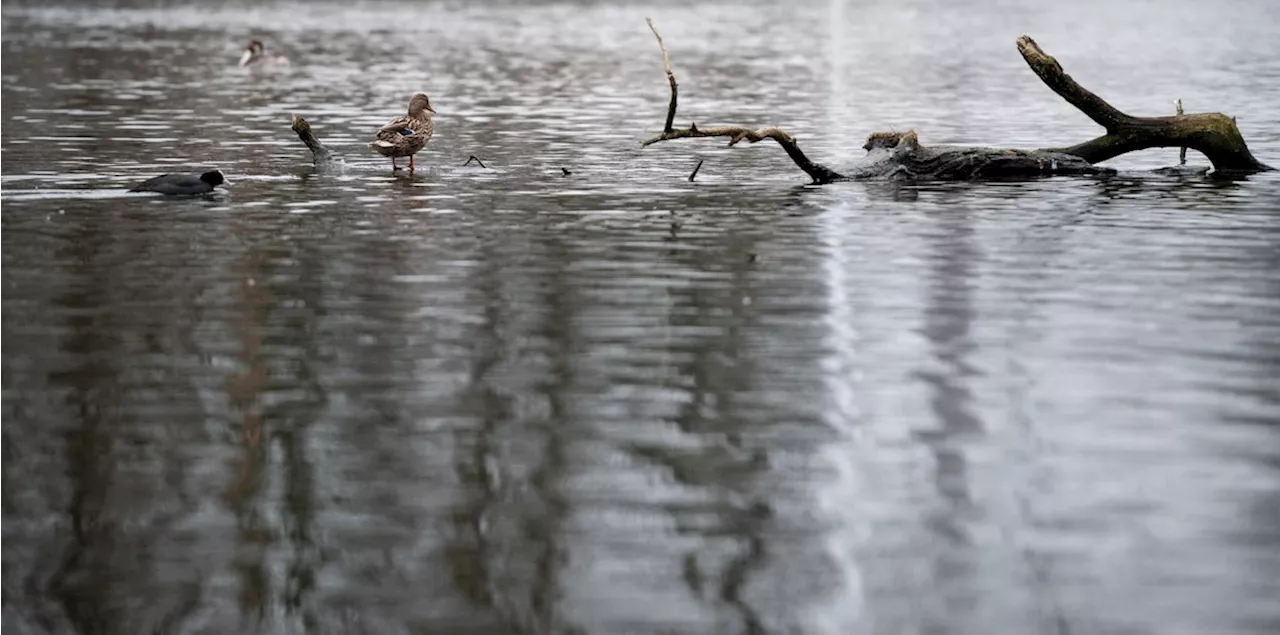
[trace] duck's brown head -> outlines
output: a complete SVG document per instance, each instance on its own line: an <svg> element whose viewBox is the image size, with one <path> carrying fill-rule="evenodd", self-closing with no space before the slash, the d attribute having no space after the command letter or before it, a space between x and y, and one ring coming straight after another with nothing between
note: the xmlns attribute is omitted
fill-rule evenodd
<svg viewBox="0 0 1280 635"><path fill-rule="evenodd" d="M413 117L421 116L425 112L435 113L434 109L431 107L428 96L422 93L416 93L411 99L409 103L408 114Z"/></svg>

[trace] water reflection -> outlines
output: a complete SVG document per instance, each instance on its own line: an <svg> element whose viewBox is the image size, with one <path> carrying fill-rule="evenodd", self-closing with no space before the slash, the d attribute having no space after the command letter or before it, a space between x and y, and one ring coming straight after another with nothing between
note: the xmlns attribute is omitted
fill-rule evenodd
<svg viewBox="0 0 1280 635"><path fill-rule="evenodd" d="M4 625L16 632L483 633L1273 632L1280 623L1275 492L1280 490L1280 366L1278 180L1266 174L1227 182L1184 173L973 184L844 183L813 189L771 145L727 149L692 141L638 149L638 140L659 124L667 96L651 35L631 9L607 2L524 7L418 5L424 21L388 26L367 11L322 3L303 13L269 3L248 11L6 7L3 38L4 532ZM719 5L654 9L682 77L682 106L696 119L783 124L833 166L854 160L867 130L910 124L935 142L1029 145L1096 132L1066 119L1054 101L1006 93L1030 80L1009 47L1005 11L936 5L861 8L832 1L812 12L759 3L727 13ZM1183 5L1178 45L1134 80L1086 48L1087 42L1123 43L1106 20L1084 25L1052 7L1017 16L1119 105L1176 86L1212 85L1224 108L1240 116L1260 158L1277 161L1265 18L1255 4ZM420 88L441 95L439 129L416 174L392 173L363 147L369 130ZM145 175L221 166L236 184L227 197L189 202L118 194ZM296 64L289 73L249 74L228 67L263 22ZM287 126L296 110L356 168L319 176ZM1168 58L1209 69L1259 68L1255 84L1212 70L1194 82ZM1171 163L1173 151L1135 157L1128 167ZM1165 11L1145 25L1172 29Z"/></svg>

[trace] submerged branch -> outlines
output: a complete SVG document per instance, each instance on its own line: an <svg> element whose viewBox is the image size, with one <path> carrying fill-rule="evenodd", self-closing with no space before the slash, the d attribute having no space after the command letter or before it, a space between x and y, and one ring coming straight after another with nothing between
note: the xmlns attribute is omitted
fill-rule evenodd
<svg viewBox="0 0 1280 635"><path fill-rule="evenodd" d="M703 160L699 160L698 164L696 165L694 169L688 177L688 182L694 182L697 175L699 171L703 164Z"/></svg>
<svg viewBox="0 0 1280 635"><path fill-rule="evenodd" d="M313 160L317 165L323 163L333 160L334 156L332 152L322 144L312 131L308 122L300 116L294 113L291 116L292 123L291 128L311 151L313 155Z"/></svg>
<svg viewBox="0 0 1280 635"><path fill-rule="evenodd" d="M700 129L693 123L688 129L675 129L673 125L677 106L677 84L664 43L651 19L646 18L647 23L654 34L663 55L665 69L671 89L671 97L663 133L643 142L642 148L658 142L683 138L712 137L730 137L729 147L743 140L753 143L766 139L773 139L785 150L790 158L816 183L825 183L846 178L835 171L820 164L813 162L800 150L796 141L792 136L776 127L766 127L755 130L740 126L722 126Z"/></svg>
<svg viewBox="0 0 1280 635"><path fill-rule="evenodd" d="M682 138L725 137L731 138L727 146L731 147L744 140L752 144L765 139L771 139L777 142L800 169L810 176L815 183L826 183L843 179L842 175L831 169L812 161L800 150L796 141L791 135L776 127L767 127L754 130L740 126L720 126L702 129L693 124L688 129L673 129L642 142L642 148L658 142Z"/></svg>
<svg viewBox="0 0 1280 635"><path fill-rule="evenodd" d="M1074 146L1054 150L1083 158L1091 163L1097 163L1128 152L1157 147L1188 147L1203 153L1218 171L1253 172L1273 169L1253 157L1233 119L1221 113L1181 114L1163 117L1136 117L1122 112L1079 84L1065 72L1057 60L1045 53L1030 37L1024 36L1017 39L1018 50L1029 66L1049 88L1104 128L1107 134Z"/></svg>

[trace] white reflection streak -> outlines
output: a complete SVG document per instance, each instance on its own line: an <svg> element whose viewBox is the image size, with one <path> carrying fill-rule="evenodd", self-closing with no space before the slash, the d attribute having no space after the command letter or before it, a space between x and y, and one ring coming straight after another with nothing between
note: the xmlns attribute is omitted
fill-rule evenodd
<svg viewBox="0 0 1280 635"><path fill-rule="evenodd" d="M828 394L828 406L823 415L824 421L839 433L840 439L826 446L823 453L836 476L819 495L820 503L836 522L826 540L828 553L843 578L842 588L834 589L826 607L815 614L819 632L848 635L865 631L865 597L862 574L853 554L862 534L866 532L867 522L857 520L860 484L854 460L856 409L853 387L857 334L853 324L853 311L848 296L848 264L843 252L843 237L848 235L848 206L833 204L819 218L827 292L827 334L824 348L829 353L823 361L824 380ZM828 123L834 130L839 124L834 120L842 113L841 103L846 89L840 44L845 38L844 0L830 0L829 8L827 54L830 67L828 101Z"/></svg>
<svg viewBox="0 0 1280 635"><path fill-rule="evenodd" d="M823 448L827 462L836 475L819 495L820 503L836 521L835 527L827 536L827 551L844 578L844 588L835 591L821 621L822 631L830 633L854 634L853 625L862 621L865 600L860 569L854 558L854 549L866 527L865 521L858 521L856 511L860 498L861 480L855 469L854 455L856 410L853 387L856 332L852 325L853 311L847 297L847 263L842 253L841 237L846 233L848 206L834 205L820 216L828 301L826 343L827 356L823 362L824 382L828 391L827 407L823 414L824 422L839 433L840 438Z"/></svg>

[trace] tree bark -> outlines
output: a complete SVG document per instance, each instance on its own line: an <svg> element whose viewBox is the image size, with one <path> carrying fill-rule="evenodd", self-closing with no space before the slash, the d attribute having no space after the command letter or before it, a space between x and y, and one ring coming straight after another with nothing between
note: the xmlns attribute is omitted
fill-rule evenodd
<svg viewBox="0 0 1280 635"><path fill-rule="evenodd" d="M1031 68L1049 88L1092 119L1106 130L1106 134L1086 142L1054 151L1078 156L1093 164L1133 151L1158 147L1187 147L1199 151L1207 157L1216 171L1249 173L1273 169L1255 159L1249 150L1233 119L1221 113L1199 113L1160 117L1135 117L1122 112L1079 84L1065 72L1057 60L1046 54L1028 35L1017 39L1018 50Z"/></svg>
<svg viewBox="0 0 1280 635"><path fill-rule="evenodd" d="M1020 178L1062 175L1102 175L1115 173L1113 169L1094 165L1077 156L1050 150L1018 150L982 147L938 146L921 146L914 130L903 133L872 133L863 147L869 152L867 158L852 168L848 177L855 179L903 179L972 180Z"/></svg>

